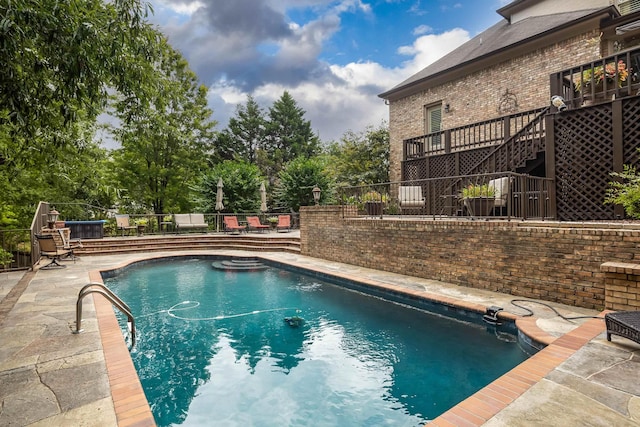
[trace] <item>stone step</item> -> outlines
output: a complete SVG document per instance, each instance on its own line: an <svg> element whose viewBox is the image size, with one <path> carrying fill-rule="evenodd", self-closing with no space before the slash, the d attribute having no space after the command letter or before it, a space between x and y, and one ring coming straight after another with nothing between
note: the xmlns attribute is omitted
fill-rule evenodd
<svg viewBox="0 0 640 427"><path fill-rule="evenodd" d="M74 251L76 255L93 255L127 253L175 250L228 250L269 251L281 251L295 253L300 253L300 241L299 237L284 236L267 238L253 235L243 236L213 235L183 235L178 236L155 236L125 237L82 240L83 247Z"/></svg>
<svg viewBox="0 0 640 427"><path fill-rule="evenodd" d="M255 271L264 270L270 267L256 260L224 260L222 261L216 261L211 264L213 268L220 270L230 271Z"/></svg>

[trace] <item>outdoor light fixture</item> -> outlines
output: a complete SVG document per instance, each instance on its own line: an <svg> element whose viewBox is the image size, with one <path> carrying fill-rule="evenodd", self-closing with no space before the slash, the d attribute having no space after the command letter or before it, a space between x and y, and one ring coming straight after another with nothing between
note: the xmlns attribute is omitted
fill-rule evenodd
<svg viewBox="0 0 640 427"><path fill-rule="evenodd" d="M316 185L312 190L313 196L314 202L315 200L315 205L319 205L319 202L321 193L321 189Z"/></svg>
<svg viewBox="0 0 640 427"><path fill-rule="evenodd" d="M54 208L54 209L50 210L47 216L48 222L48 226L51 230L55 228L55 224L59 216L59 212Z"/></svg>
<svg viewBox="0 0 640 427"><path fill-rule="evenodd" d="M568 108L563 97L556 95L554 95L551 99L551 104L559 110L557 111L564 111L568 109Z"/></svg>
<svg viewBox="0 0 640 427"><path fill-rule="evenodd" d="M448 103L444 105L444 111L445 113L449 113L450 111L450 103L449 105Z"/></svg>

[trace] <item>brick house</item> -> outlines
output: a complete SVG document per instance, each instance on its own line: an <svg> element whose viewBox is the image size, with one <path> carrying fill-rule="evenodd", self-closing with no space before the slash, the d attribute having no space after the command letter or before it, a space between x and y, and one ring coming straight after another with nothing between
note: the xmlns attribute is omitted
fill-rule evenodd
<svg viewBox="0 0 640 427"><path fill-rule="evenodd" d="M484 173L511 172L549 178L555 187L553 205L559 219L574 220L616 218L622 213L619 207L601 207L610 172L638 159L635 153L640 144L640 130L628 128L640 110L638 70L640 63L640 0L516 0L496 11L504 19L380 96L388 103L391 148L390 175L392 182ZM592 71L623 60L628 77L618 85L605 84L601 98L596 106L587 106L587 69ZM583 179L585 174L591 177L584 194L562 193L562 189L575 188L577 175ZM561 113L549 104L552 95L562 95L569 108ZM588 170L575 170L576 163L592 169L594 162L600 165L598 173ZM513 151L524 156L519 162L506 162L498 159L514 157ZM573 158L559 158L559 153L574 152ZM603 150L603 140L609 145Z"/></svg>

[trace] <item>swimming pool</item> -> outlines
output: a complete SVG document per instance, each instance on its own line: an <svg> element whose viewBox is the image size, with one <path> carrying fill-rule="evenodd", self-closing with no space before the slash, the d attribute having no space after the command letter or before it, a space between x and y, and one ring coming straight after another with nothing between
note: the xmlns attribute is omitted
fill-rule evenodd
<svg viewBox="0 0 640 427"><path fill-rule="evenodd" d="M104 282L131 306L138 324L138 342L132 357L158 425L419 425L443 412L527 358L513 336L485 325L450 319L348 290L297 272L275 268L260 272L220 272L211 268L211 259L176 259L130 266ZM284 319L299 314L305 323L293 328Z"/></svg>

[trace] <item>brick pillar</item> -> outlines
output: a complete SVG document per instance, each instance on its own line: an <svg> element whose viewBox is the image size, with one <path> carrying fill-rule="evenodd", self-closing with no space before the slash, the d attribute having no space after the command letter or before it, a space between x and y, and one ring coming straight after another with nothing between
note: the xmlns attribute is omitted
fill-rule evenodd
<svg viewBox="0 0 640 427"><path fill-rule="evenodd" d="M640 264L635 264L615 262L608 262L601 265L600 269L605 275L605 308L618 311L623 310L640 310Z"/></svg>

